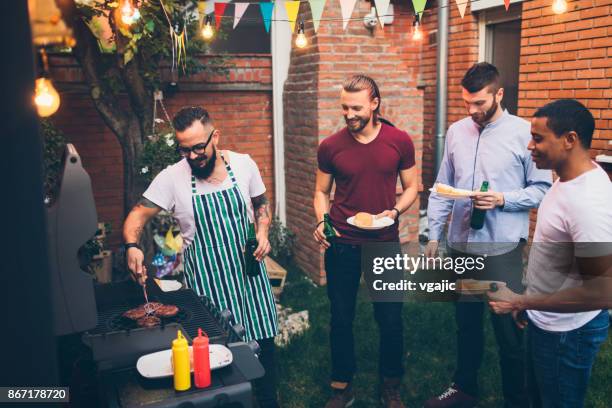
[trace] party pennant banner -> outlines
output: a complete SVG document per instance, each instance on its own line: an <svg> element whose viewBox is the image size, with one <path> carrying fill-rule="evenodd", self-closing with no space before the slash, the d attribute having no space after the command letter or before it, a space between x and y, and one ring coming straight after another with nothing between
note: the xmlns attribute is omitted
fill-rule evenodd
<svg viewBox="0 0 612 408"><path fill-rule="evenodd" d="M346 30L349 21L353 12L357 0L340 0L342 14L343 20L343 29ZM422 0L425 1L427 0Z"/></svg>
<svg viewBox="0 0 612 408"><path fill-rule="evenodd" d="M427 0L412 0L412 3L414 8L415 14L419 16L420 17L422 17L423 11L424 11Z"/></svg>
<svg viewBox="0 0 612 408"><path fill-rule="evenodd" d="M461 17L463 20L466 11L468 2L470 0L455 0Z"/></svg>
<svg viewBox="0 0 612 408"><path fill-rule="evenodd" d="M243 16L250 3L234 3L234 21L233 28L235 29Z"/></svg>
<svg viewBox="0 0 612 408"><path fill-rule="evenodd" d="M295 28L296 20L299 10L300 5L300 1L286 1L284 2L288 18L291 28L291 32L293 33Z"/></svg>
<svg viewBox="0 0 612 408"><path fill-rule="evenodd" d="M219 3L215 2L214 6L215 8L214 13L215 15L216 27L218 31L220 29L221 19L224 15L227 4L228 3Z"/></svg>
<svg viewBox="0 0 612 408"><path fill-rule="evenodd" d="M391 0L375 0L375 3L378 17L381 28L384 28L384 16L386 16L389 7L390 1Z"/></svg>
<svg viewBox="0 0 612 408"><path fill-rule="evenodd" d="M504 3L506 11L508 11L510 4L510 0L504 0Z"/></svg>
<svg viewBox="0 0 612 408"><path fill-rule="evenodd" d="M197 6L200 19L204 19L206 15L209 14L213 13L214 9L214 3L211 1L198 1Z"/></svg>
<svg viewBox="0 0 612 408"><path fill-rule="evenodd" d="M326 0L309 0L315 34L318 30L323 11L324 11Z"/></svg>
<svg viewBox="0 0 612 408"><path fill-rule="evenodd" d="M261 2L263 3L259 3L261 13L263 18L266 31L268 34L270 30L271 18L274 6L274 2Z"/></svg>

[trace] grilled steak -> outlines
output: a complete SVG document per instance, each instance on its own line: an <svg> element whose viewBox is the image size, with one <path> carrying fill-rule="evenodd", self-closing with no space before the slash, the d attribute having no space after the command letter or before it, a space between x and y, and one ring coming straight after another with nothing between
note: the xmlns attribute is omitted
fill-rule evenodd
<svg viewBox="0 0 612 408"><path fill-rule="evenodd" d="M159 317L172 317L177 315L179 310L178 306L172 305L163 305L161 306L155 310L154 314Z"/></svg>
<svg viewBox="0 0 612 408"><path fill-rule="evenodd" d="M148 328L153 327L157 325L161 322L159 318L155 316L146 316L137 320L137 322L138 326Z"/></svg>

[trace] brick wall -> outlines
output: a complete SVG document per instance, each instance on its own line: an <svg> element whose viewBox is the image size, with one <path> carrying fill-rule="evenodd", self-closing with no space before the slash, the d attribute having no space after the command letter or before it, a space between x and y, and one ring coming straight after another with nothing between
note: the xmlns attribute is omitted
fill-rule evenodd
<svg viewBox="0 0 612 408"><path fill-rule="evenodd" d="M584 0L568 2L568 12L558 16L552 13L549 2L541 0L525 2L523 6L519 100L519 115L529 119L536 109L551 100L563 98L575 98L587 106L595 118L596 125L591 152L593 157L599 154L612 155L612 58L612 0Z"/></svg>
<svg viewBox="0 0 612 408"><path fill-rule="evenodd" d="M422 141L422 93L417 87L417 79L420 56L420 44L414 44L406 38L412 27L412 18L407 14L412 11L404 4L395 4L395 22L383 30L377 27L372 34L364 27L361 19L349 22L347 30L343 31L339 3L328 2L322 18L329 20L322 22L316 37L310 24L305 27L310 46L303 50L293 49L288 80L285 85L284 100L285 123L287 222L289 227L298 233L296 262L311 278L320 283L325 283L321 252L311 235L315 223L315 219L312 203L316 169L316 151L319 141L345 126L339 103L342 81L350 75L361 72L370 75L379 83L382 99L382 115L390 119L398 127L407 131L413 139L417 152L417 162L420 177ZM418 231L418 201L400 222L402 242L414 240ZM370 3L360 1L352 15L353 19L361 18L370 11ZM301 12L306 13L305 19L309 21L309 8L303 3Z"/></svg>
<svg viewBox="0 0 612 408"><path fill-rule="evenodd" d="M460 83L466 71L478 58L478 29L476 17L467 10L463 20L454 2L450 2L450 8L448 50L448 105L447 127L454 122L466 117L466 111L461 98L462 89ZM435 130L437 59L437 1L427 5L432 8L426 11L423 19L424 31L423 57L421 67L422 84L424 88L423 177L424 190L422 196L422 207L426 209L429 190L435 181ZM436 34L430 37L429 33Z"/></svg>
<svg viewBox="0 0 612 408"><path fill-rule="evenodd" d="M273 205L274 195L274 179L272 113L271 59L269 55L239 55L228 60L229 71L227 75L206 76L202 73L179 82L179 91L172 96L166 95L165 103L170 116L184 105L202 105L208 109L222 133L220 144L222 148L250 154L257 163ZM99 222L112 222L113 232L109 241L111 248L116 248L121 243L121 230L123 222L123 163L120 147L114 135L104 123L95 109L82 80L81 70L72 58L64 56L51 57L52 75L61 94L62 104L57 114L51 120L65 133L69 142L74 143L81 156L85 168L91 177Z"/></svg>

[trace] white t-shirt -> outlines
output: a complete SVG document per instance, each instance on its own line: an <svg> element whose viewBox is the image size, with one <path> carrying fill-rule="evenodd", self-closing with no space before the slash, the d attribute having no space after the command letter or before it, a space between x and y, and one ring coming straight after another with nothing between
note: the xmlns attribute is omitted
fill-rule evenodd
<svg viewBox="0 0 612 408"><path fill-rule="evenodd" d="M191 169L187 160L183 159L161 171L155 178L143 195L146 198L172 214L179 224L184 243L183 248L190 244L195 235L196 228L192 203L191 178ZM262 195L266 190L257 165L248 154L241 154L229 151L224 151L225 158L228 162L235 176L239 187L246 204L249 218L254 222L254 213L251 198ZM205 181L196 179L196 188L197 194L206 194L224 190L232 187L232 182L229 174L221 184L212 184Z"/></svg>
<svg viewBox="0 0 612 408"><path fill-rule="evenodd" d="M538 210L536 229L530 253L527 274L527 294L551 294L568 288L577 287L582 285L575 257L597 257L612 253L612 184L607 174L599 166L571 180L564 182L557 180L546 194ZM576 313L558 313L528 310L528 315L535 325L544 330L557 332L574 330L589 322L600 312L600 310Z"/></svg>

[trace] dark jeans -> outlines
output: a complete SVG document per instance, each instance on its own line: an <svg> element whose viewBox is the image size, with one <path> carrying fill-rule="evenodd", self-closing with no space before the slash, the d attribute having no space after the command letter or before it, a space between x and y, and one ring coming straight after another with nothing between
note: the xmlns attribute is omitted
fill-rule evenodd
<svg viewBox="0 0 612 408"><path fill-rule="evenodd" d="M257 339L261 349L259 360L265 370L265 376L254 381L255 396L259 407L262 408L275 408L279 407L277 400L276 371L275 362L275 346L273 338Z"/></svg>
<svg viewBox="0 0 612 408"><path fill-rule="evenodd" d="M484 350L484 329L483 312L487 304L480 299L480 301L460 301L456 303L457 343L457 367L454 377L454 381L461 390L473 396L477 397L479 393L478 386L478 371L482 362ZM523 331L516 326L511 314L499 315L491 312L490 316L498 348L502 380L502 389L506 407L529 407L529 402L525 377L525 351ZM522 273L522 254L523 244L509 253L497 256L488 256L485 261L485 270L481 276L462 276L463 278L490 279L508 282L512 289L516 291L522 291L516 285L520 285L520 277ZM454 257L469 256L453 250L450 254Z"/></svg>
<svg viewBox="0 0 612 408"><path fill-rule="evenodd" d="M330 303L331 314L330 331L332 369L331 380L341 382L351 382L356 369L353 328L357 295L361 276L361 247L357 245L335 243L325 252L325 266L327 277L327 292ZM379 336L379 376L389 378L400 378L403 374L403 324L401 315L403 303L373 302L374 314L378 326ZM360 336L372 336L373 332L359 333Z"/></svg>
<svg viewBox="0 0 612 408"><path fill-rule="evenodd" d="M541 401L541 406L545 408L579 408L584 406L584 402L592 367L600 346L608 336L609 318L607 311L603 311L584 326L574 330L565 332L553 332L542 330L530 322L528 330L528 343L530 350L530 356Z"/></svg>

